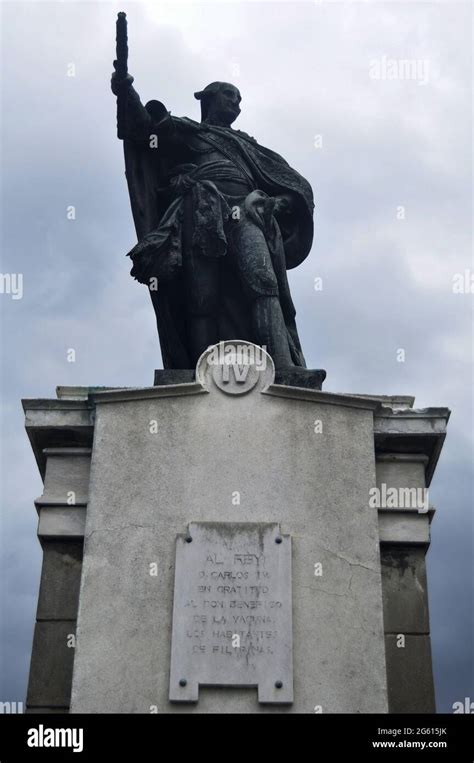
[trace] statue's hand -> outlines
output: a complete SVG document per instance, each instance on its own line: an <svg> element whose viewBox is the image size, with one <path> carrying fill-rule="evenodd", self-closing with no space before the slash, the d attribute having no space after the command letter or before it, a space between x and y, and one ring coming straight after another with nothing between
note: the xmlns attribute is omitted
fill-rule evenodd
<svg viewBox="0 0 474 763"><path fill-rule="evenodd" d="M274 209L273 212L277 219L284 219L291 215L294 209L294 198L290 193L286 193L275 197Z"/></svg>
<svg viewBox="0 0 474 763"><path fill-rule="evenodd" d="M116 96L125 91L131 86L134 80L132 76L128 74L124 77L119 76L116 71L114 71L111 78L111 88L114 95ZM115 70L117 62L115 60L113 63Z"/></svg>

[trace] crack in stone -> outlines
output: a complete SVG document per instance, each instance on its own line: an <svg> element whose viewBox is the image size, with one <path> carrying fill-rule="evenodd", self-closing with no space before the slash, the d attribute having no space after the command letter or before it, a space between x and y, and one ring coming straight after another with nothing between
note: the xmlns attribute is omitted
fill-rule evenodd
<svg viewBox="0 0 474 763"><path fill-rule="evenodd" d="M93 530L89 533L85 535L85 539L90 539L94 533L102 531L107 532L119 531L127 529L133 527L141 529L157 529L155 525L144 525L136 523L125 523L127 524L120 525L113 527L101 528L97 528Z"/></svg>
<svg viewBox="0 0 474 763"><path fill-rule="evenodd" d="M379 570L376 568L365 565L360 562L353 561L341 554L331 550L324 546L320 544L316 543L315 545L327 553L340 559L344 561L351 566L356 566L378 574ZM298 535L293 535L293 539L298 537L302 538L308 536Z"/></svg>

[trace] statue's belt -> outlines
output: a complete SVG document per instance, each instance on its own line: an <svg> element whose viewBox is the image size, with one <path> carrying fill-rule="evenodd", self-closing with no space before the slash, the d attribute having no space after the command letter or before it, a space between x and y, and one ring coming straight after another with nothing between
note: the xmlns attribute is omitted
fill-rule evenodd
<svg viewBox="0 0 474 763"><path fill-rule="evenodd" d="M197 182L208 181L217 181L221 180L232 181L245 185L249 192L256 189L256 185L249 175L243 172L232 162L228 160L219 160L200 165L187 164L178 166L174 168L172 174L168 176L170 184L178 195L185 193Z"/></svg>

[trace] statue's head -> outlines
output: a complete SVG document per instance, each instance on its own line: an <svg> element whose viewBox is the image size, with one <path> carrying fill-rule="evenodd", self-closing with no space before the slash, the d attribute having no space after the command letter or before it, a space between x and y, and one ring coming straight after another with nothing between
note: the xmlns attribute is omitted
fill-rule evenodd
<svg viewBox="0 0 474 763"><path fill-rule="evenodd" d="M195 98L201 102L201 121L228 127L233 123L240 113L240 109L239 104L241 100L241 96L239 91L234 85L224 82L213 82L200 91L194 94Z"/></svg>

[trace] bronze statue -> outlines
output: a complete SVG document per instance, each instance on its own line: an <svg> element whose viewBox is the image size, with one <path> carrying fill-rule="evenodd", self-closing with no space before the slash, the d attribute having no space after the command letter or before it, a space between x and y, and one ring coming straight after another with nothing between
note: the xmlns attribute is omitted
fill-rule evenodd
<svg viewBox="0 0 474 763"><path fill-rule="evenodd" d="M148 286L156 315L164 368L191 369L208 346L227 339L247 340L266 347L279 371L306 367L297 332L294 308L285 271L300 264L310 252L313 235L313 198L310 184L279 155L257 143L255 139L231 126L240 114L241 92L227 82L214 82L195 94L201 105L201 122L173 116L161 102L152 100L143 106L127 71L126 15L120 13L117 25L117 58L111 86L117 98L118 135L124 142L126 173L138 242L129 254L133 262L132 277Z"/></svg>

